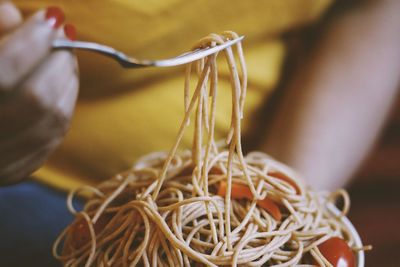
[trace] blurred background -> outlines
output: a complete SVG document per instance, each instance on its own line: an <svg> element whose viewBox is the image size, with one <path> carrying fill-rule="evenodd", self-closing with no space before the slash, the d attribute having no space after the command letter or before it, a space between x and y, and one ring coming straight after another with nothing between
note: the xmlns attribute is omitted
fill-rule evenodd
<svg viewBox="0 0 400 267"><path fill-rule="evenodd" d="M386 266L391 267L400 266L400 257L398 249L400 246L400 232L398 229L400 225L400 196L399 192L400 184L400 99L398 99L395 107L389 120L386 128L376 147L371 154L349 188L352 204L350 214L350 218L366 244L373 244L373 250L366 253L366 266Z"/></svg>

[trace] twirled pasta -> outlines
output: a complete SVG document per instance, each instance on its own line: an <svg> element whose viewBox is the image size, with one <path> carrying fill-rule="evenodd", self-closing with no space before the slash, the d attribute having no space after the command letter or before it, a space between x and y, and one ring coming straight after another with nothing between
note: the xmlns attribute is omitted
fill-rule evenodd
<svg viewBox="0 0 400 267"><path fill-rule="evenodd" d="M354 241L344 224L326 208L326 203L341 195L344 200L343 216L348 211L349 200L345 191L341 190L333 194L314 191L306 186L301 178L290 168L261 152L252 152L244 156L241 147L241 121L246 93L247 75L241 44L239 42L233 50L230 46L222 52L229 67L232 87L232 106L231 125L225 146L218 145L214 139L215 116L218 78L217 53L187 66L184 95L185 114L174 145L170 152L157 152L146 156L139 160L132 169L117 175L94 188L84 187L91 195L82 211L75 211L72 205L72 198L78 191L71 192L68 201L70 210L76 217L75 221L66 228L54 244L53 253L65 266L267 266L289 266L314 262L322 266L332 266L318 250L318 245L334 236L343 237L351 247ZM217 45L238 36L232 32L212 34L202 39L194 48ZM193 148L189 151L178 151L179 144L188 125L194 113L194 126ZM198 82L190 97L190 76L193 68L197 70ZM236 58L239 63L239 72L236 66Z"/></svg>

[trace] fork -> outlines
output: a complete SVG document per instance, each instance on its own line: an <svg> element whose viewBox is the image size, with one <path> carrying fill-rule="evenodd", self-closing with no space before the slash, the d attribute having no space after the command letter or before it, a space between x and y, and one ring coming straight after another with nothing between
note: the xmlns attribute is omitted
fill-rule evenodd
<svg viewBox="0 0 400 267"><path fill-rule="evenodd" d="M75 41L71 41L62 39L58 39L53 42L53 49L63 49L70 48L87 50L99 53L112 58L118 62L122 67L127 68L133 68L148 67L152 66L157 67L167 67L176 66L184 64L195 61L199 59L217 52L235 44L240 41L245 37L243 36L238 37L238 38L228 41L223 44L212 47L208 47L191 51L177 56L176 57L160 60L140 60L129 56L111 47L96 43L92 42Z"/></svg>

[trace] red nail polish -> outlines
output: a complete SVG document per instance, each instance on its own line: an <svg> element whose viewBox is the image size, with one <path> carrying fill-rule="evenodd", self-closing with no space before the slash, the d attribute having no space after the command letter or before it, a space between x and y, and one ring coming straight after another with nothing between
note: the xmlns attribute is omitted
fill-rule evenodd
<svg viewBox="0 0 400 267"><path fill-rule="evenodd" d="M77 34L75 26L74 26L70 24L65 24L64 27L64 32L67 38L71 40L71 41L75 41L77 38Z"/></svg>
<svg viewBox="0 0 400 267"><path fill-rule="evenodd" d="M46 20L51 21L51 24L53 28L58 28L61 26L65 19L65 17L64 13L60 8L52 6L47 8L45 16Z"/></svg>

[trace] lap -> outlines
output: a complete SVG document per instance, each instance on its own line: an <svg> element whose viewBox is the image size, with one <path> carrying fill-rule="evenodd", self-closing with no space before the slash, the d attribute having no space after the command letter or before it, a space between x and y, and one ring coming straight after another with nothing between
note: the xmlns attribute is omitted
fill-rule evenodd
<svg viewBox="0 0 400 267"><path fill-rule="evenodd" d="M70 223L73 218L66 209L66 193L61 193L31 181L19 184L6 187L0 187L0 257L2 266L60 266L54 258L53 260L51 249L54 241L62 230Z"/></svg>

